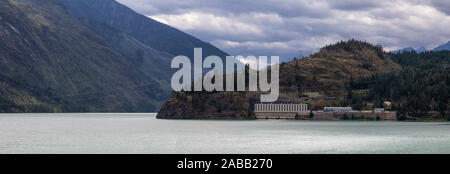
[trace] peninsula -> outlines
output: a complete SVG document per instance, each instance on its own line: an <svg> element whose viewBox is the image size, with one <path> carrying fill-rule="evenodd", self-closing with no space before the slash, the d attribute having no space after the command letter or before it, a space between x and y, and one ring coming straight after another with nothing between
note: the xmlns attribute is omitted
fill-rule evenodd
<svg viewBox="0 0 450 174"><path fill-rule="evenodd" d="M419 53L413 52L392 53L384 51L381 46L375 46L369 43L352 39L323 47L320 51L306 58L294 58L291 62L280 63L280 95L279 100L266 106L258 102L260 92L175 92L171 98L165 102L158 113L157 118L168 119L241 119L272 118L295 119L332 120L350 119L365 120L445 120L449 118L448 94L450 82L448 64L450 57L450 51L428 52ZM301 110L298 105L305 105ZM251 70L246 67L246 73Z"/></svg>

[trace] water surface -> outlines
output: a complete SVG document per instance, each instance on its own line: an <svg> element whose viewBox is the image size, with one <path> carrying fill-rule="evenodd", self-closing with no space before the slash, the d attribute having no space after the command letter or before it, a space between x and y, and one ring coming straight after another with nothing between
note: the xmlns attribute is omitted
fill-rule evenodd
<svg viewBox="0 0 450 174"><path fill-rule="evenodd" d="M400 122L354 121L304 121L282 120L254 120L244 121L222 120L160 120L155 118L155 114L0 114L0 153L161 153L301 153L446 153L450 153L450 123L444 122Z"/></svg>

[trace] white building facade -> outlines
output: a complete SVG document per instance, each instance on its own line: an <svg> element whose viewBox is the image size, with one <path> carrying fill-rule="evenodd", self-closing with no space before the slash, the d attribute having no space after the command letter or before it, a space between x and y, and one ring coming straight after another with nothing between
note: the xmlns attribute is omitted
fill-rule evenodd
<svg viewBox="0 0 450 174"><path fill-rule="evenodd" d="M256 113L260 112L267 113L307 113L308 111L308 105L306 104L280 104L268 103L266 104L255 104L254 112Z"/></svg>

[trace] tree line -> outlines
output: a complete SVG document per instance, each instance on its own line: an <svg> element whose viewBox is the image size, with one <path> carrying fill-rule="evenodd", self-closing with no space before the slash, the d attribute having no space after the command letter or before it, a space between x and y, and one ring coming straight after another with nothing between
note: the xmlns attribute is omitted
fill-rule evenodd
<svg viewBox="0 0 450 174"><path fill-rule="evenodd" d="M347 93L346 102L356 109L363 108L363 101L375 101L375 107L380 107L384 101L392 101L392 110L396 110L399 119L406 119L409 117L425 117L430 115L430 111L438 112L441 117L450 119L449 90L450 92L450 77L448 64L450 57L450 51L431 52L417 53L413 51L411 52L404 52L390 55L391 59L403 66L402 71L383 74L374 75L356 80L352 78L346 82L346 87ZM354 94L354 90L365 90L368 92L361 94Z"/></svg>

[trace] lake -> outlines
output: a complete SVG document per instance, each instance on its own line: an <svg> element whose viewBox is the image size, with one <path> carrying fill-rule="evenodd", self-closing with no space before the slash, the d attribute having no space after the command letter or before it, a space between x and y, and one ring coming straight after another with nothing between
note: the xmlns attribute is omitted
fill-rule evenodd
<svg viewBox="0 0 450 174"><path fill-rule="evenodd" d="M146 153L218 153L222 154L249 153L313 153L317 154L356 153L450 153L450 122L407 122L385 121L312 121L278 120L170 120L164 120L156 119L156 114L93 114L0 114L0 153L75 153Z"/></svg>

